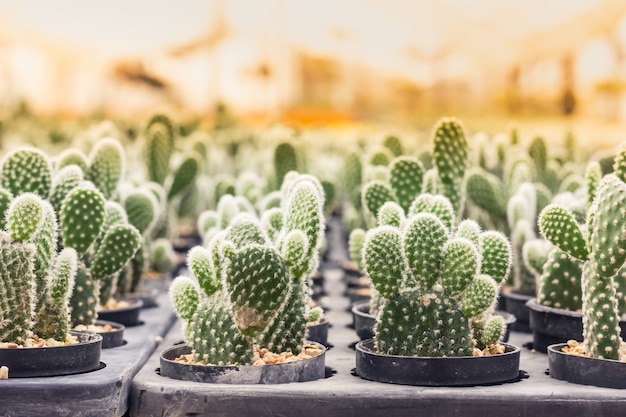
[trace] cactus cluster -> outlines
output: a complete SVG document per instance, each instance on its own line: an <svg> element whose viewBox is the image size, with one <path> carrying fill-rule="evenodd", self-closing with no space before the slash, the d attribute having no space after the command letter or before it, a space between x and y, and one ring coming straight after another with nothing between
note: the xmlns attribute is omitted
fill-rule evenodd
<svg viewBox="0 0 626 417"><path fill-rule="evenodd" d="M191 277L180 276L175 279L169 291L177 314L184 322L184 338L192 348L197 361L214 364L250 364L254 343L274 351L290 351L297 354L302 349L308 320L308 276L316 269L324 224L322 207L323 201L322 187L316 178L306 175L286 175L281 190L283 195L281 207L277 208L280 219L272 224L280 227L274 238L270 238L261 221L249 212L239 213L213 234L206 247L195 247L188 253L187 262Z"/></svg>
<svg viewBox="0 0 626 417"><path fill-rule="evenodd" d="M56 240L58 232L56 215L50 203L33 193L26 192L13 199L6 213L6 227L0 234L0 341L24 344L27 338L36 335L44 339L66 340L69 326L69 298L73 291L77 265L77 253L69 247L57 253Z"/></svg>
<svg viewBox="0 0 626 417"><path fill-rule="evenodd" d="M497 297L498 288L508 275L511 261L510 243L503 234L493 231L482 232L475 222L467 220L455 225L456 212L451 203L441 196L421 195L412 205L413 209L407 219L398 226L385 224L369 230L366 235L362 256L365 269L383 300L375 331L375 345L378 352L387 354L413 356L471 356L474 350L496 342L502 330L502 318L492 316L491 309ZM444 199L448 204L441 204L439 199Z"/></svg>

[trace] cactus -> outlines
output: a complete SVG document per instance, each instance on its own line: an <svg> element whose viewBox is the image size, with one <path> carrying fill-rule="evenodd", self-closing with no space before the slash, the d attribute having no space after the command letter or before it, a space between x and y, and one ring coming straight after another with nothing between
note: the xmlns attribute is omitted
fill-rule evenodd
<svg viewBox="0 0 626 417"><path fill-rule="evenodd" d="M585 172L586 197L587 204L587 208L591 206L595 198L597 191L598 185L602 176L600 164L596 161L591 161L587 166ZM626 178L619 178L624 181Z"/></svg>
<svg viewBox="0 0 626 417"><path fill-rule="evenodd" d="M259 221L250 213L235 215L223 230L214 233L207 247L193 247L186 258L191 277L177 277L169 289L177 315L185 322L184 330L185 340L192 346L195 359L214 364L245 364L251 362L253 342L276 352L291 351L296 354L302 349L309 315L307 304L309 290L307 277L316 265L323 234L324 219L322 211L323 197L320 183L313 176L297 175L285 180L282 191L284 203L281 208L275 208L283 217L283 221L273 224L280 227L276 241L271 240Z"/></svg>
<svg viewBox="0 0 626 417"><path fill-rule="evenodd" d="M31 193L24 193L15 198L7 210L6 232L0 232L0 293L2 297L0 315L0 340L22 344L34 334L45 339L53 338L59 341L66 341L69 318L68 308L70 295L73 289L77 257L72 249L63 250L59 255L56 251L57 231L55 214L50 203Z"/></svg>
<svg viewBox="0 0 626 417"><path fill-rule="evenodd" d="M474 168L469 173L467 179L466 190L468 198L476 205L490 214L491 219L499 219L504 218L506 212L507 198L503 189L503 185L501 180L495 176L479 168Z"/></svg>
<svg viewBox="0 0 626 417"><path fill-rule="evenodd" d="M502 324L492 320L490 309L496 299L498 287L508 274L511 261L511 249L505 236L495 232L485 232L478 234L478 243L465 237L456 236L434 213L415 210L402 228L388 225L379 226L367 232L363 250L363 264L377 291L385 299L376 326L375 346L379 353L412 356L471 356L475 347L481 346L474 338L492 342L493 334L500 335ZM462 222L461 236L473 237L480 230L475 223Z"/></svg>
<svg viewBox="0 0 626 417"><path fill-rule="evenodd" d="M358 228L352 230L349 236L348 244L349 254L351 260L356 263L357 266L360 270L362 267L362 256L361 258L362 249L366 233L364 229Z"/></svg>
<svg viewBox="0 0 626 417"><path fill-rule="evenodd" d="M124 174L125 166L125 156L124 151L119 141L113 138L105 138L98 141L94 147L89 157L89 167L85 176L90 181L98 188L107 200L113 197L120 181Z"/></svg>
<svg viewBox="0 0 626 417"><path fill-rule="evenodd" d="M456 215L460 216L464 202L463 182L468 161L468 145L465 136L464 128L458 120L449 118L442 118L437 124L433 132L433 160L436 167L441 188L438 192L448 198L453 205Z"/></svg>
<svg viewBox="0 0 626 417"><path fill-rule="evenodd" d="M157 222L160 211L157 199L151 192L143 188L137 188L126 195L123 201L124 210L128 218L128 222L137 228L139 232L143 235L149 234L151 230Z"/></svg>
<svg viewBox="0 0 626 417"><path fill-rule="evenodd" d="M175 196L179 195L189 188L194 182L200 170L200 161L198 156L194 153L185 156L182 162L174 172L171 184L170 184L167 197L168 201L173 199Z"/></svg>
<svg viewBox="0 0 626 417"><path fill-rule="evenodd" d="M539 216L540 228L544 237L558 248L570 255L583 261L581 282L582 287L583 337L589 355L596 358L619 359L619 348L621 341L619 323L619 301L617 297L615 280L626 258L626 241L622 238L626 232L626 217L623 208L626 203L626 184L614 174L608 174L601 179L596 196L587 216L586 229L587 235L583 235L583 230L575 221L573 213L561 207L553 205L546 207Z"/></svg>
<svg viewBox="0 0 626 417"><path fill-rule="evenodd" d="M80 257L84 254L100 233L105 216L105 200L101 192L84 187L77 187L70 192L63 201L62 207L59 216L64 246L74 248Z"/></svg>
<svg viewBox="0 0 626 417"><path fill-rule="evenodd" d="M383 141L383 146L389 150L395 157L401 156L403 153L403 147L400 138L396 136L392 135L387 135Z"/></svg>
<svg viewBox="0 0 626 417"><path fill-rule="evenodd" d="M390 175L389 182L398 203L406 213L414 199L420 194L422 187L424 171L423 165L417 158L411 157L400 157L395 159L391 162L390 169Z"/></svg>
<svg viewBox="0 0 626 417"><path fill-rule="evenodd" d="M565 252L557 248L553 248L549 253L546 261L543 267L540 283L537 293L537 300L539 304L551 307L577 311L582 310L582 295L581 280L582 270L584 262L579 259L572 257Z"/></svg>
<svg viewBox="0 0 626 417"><path fill-rule="evenodd" d="M349 200L355 209L360 209L361 205L361 196L362 172L363 169L359 155L356 153L349 153L346 157L344 167L344 183L345 189L348 194Z"/></svg>
<svg viewBox="0 0 626 417"><path fill-rule="evenodd" d="M87 156L83 152L78 149L71 148L63 151L57 157L56 169L60 171L64 168L71 165L75 165L81 170L83 175L87 173L89 166Z"/></svg>
<svg viewBox="0 0 626 417"><path fill-rule="evenodd" d="M297 171L298 168L297 163L297 158L295 149L291 143L283 142L276 147L274 151L274 166L277 188L281 187L286 174L291 171Z"/></svg>
<svg viewBox="0 0 626 417"><path fill-rule="evenodd" d="M169 172L169 168L170 160L174 150L174 132L172 124L167 116L161 115L154 115L151 119L146 127L144 134L145 140L144 156L147 172L148 179L157 183L163 185Z"/></svg>
<svg viewBox="0 0 626 417"><path fill-rule="evenodd" d="M47 156L41 151L35 148L20 148L6 155L1 164L0 179L0 185L14 196L17 196L22 193L31 192L36 194L43 198L47 197L50 191L51 185L51 164Z"/></svg>

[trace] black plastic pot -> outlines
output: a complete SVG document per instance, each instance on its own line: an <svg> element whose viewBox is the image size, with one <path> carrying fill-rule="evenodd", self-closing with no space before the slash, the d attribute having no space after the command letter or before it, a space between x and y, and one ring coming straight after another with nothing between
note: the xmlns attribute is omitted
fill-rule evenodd
<svg viewBox="0 0 626 417"><path fill-rule="evenodd" d="M127 327L135 326L141 324L139 317L140 312L144 302L139 298L130 297L126 298L120 298L120 300L124 300L130 303L130 307L107 310L98 310L98 319L108 321L119 323Z"/></svg>
<svg viewBox="0 0 626 417"><path fill-rule="evenodd" d="M94 332L70 330L70 333L78 338L79 343L68 345L44 347L20 348L0 348L0 365L9 367L9 378L36 377L68 375L89 372L100 368L100 357L102 341L102 337Z"/></svg>
<svg viewBox="0 0 626 417"><path fill-rule="evenodd" d="M160 292L157 288L144 287L137 290L136 292L129 294L129 296L134 297L141 299L142 303L142 309L157 307L158 306L157 299Z"/></svg>
<svg viewBox="0 0 626 417"><path fill-rule="evenodd" d="M160 356L160 375L179 380L198 382L228 384L276 384L311 381L324 378L325 374L325 348L318 343L323 352L315 357L303 360L277 364L258 366L249 365L233 366L196 365L177 362L173 360L181 355L192 353L190 348L187 344L171 347L163 351Z"/></svg>
<svg viewBox="0 0 626 417"><path fill-rule="evenodd" d="M535 296L535 289L529 290L511 290L502 292L501 297L504 301L504 311L513 314L517 321L512 325L512 330L527 333L531 333L529 322L529 311L526 302Z"/></svg>
<svg viewBox="0 0 626 417"><path fill-rule="evenodd" d="M626 389L626 362L604 359L599 359L583 356L564 353L560 350L567 344L562 343L552 345L548 347L548 359L550 376L556 379L562 380L577 384L592 385L600 387Z"/></svg>
<svg viewBox="0 0 626 417"><path fill-rule="evenodd" d="M354 320L354 328L360 340L370 339L374 337L374 328L376 321L376 317L369 313L370 306L369 301L363 301L355 304L352 308L352 312Z"/></svg>
<svg viewBox="0 0 626 417"><path fill-rule="evenodd" d="M533 349L546 354L548 346L555 344L567 342L569 340L578 340L582 339L583 332L582 313L568 310L549 307L538 304L535 297L527 302L530 314L530 327L533 333ZM619 325L620 325L622 337L626 337L626 320L620 320Z"/></svg>
<svg viewBox="0 0 626 417"><path fill-rule="evenodd" d="M451 357L447 358L433 357L415 357L388 355L379 354L375 352L373 338L359 342L356 346L356 372L361 378L386 383L422 386L470 386L500 383L516 380L519 374L520 349L516 346L505 344L507 350L504 354L488 356Z"/></svg>
<svg viewBox="0 0 626 417"><path fill-rule="evenodd" d="M112 331L104 332L96 332L102 336L102 349L106 349L121 346L124 344L124 332L125 326L119 323L109 321L101 320L96 320L95 325L98 326L103 326L107 324L111 325L114 329Z"/></svg>
<svg viewBox="0 0 626 417"><path fill-rule="evenodd" d="M307 339L313 342L316 342L325 346L328 347L328 336L329 322L323 317L319 324L307 325Z"/></svg>

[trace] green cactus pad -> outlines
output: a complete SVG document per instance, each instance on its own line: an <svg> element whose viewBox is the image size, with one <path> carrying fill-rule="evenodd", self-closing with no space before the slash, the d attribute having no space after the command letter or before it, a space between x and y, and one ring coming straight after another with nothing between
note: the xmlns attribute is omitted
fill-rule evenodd
<svg viewBox="0 0 626 417"><path fill-rule="evenodd" d="M458 224L455 236L467 239L479 247L480 236L481 232L481 228L479 224L475 221L471 219L465 219Z"/></svg>
<svg viewBox="0 0 626 417"><path fill-rule="evenodd" d="M585 239L579 226L572 213L563 207L552 204L546 207L541 211L538 221L541 234L550 242L562 250L579 259L584 260L589 256Z"/></svg>
<svg viewBox="0 0 626 417"><path fill-rule="evenodd" d="M483 329L480 341L483 346L489 346L498 342L502 335L504 327L504 321L503 317L498 315L494 315L486 324Z"/></svg>
<svg viewBox="0 0 626 417"><path fill-rule="evenodd" d="M366 183L362 191L363 205L372 215L376 216L383 204L388 201L395 201L395 198L391 189L385 182L378 180L377 180Z"/></svg>
<svg viewBox="0 0 626 417"><path fill-rule="evenodd" d="M174 139L172 126L170 120L163 116L154 116L151 120L146 128L144 135L145 137L144 158L146 164L148 179L162 185L164 182L169 172L169 162L174 149Z"/></svg>
<svg viewBox="0 0 626 417"><path fill-rule="evenodd" d="M348 248L350 259L356 263L359 268L363 268L362 261L362 256L361 256L364 244L366 234L365 230L360 228L356 228L351 231L349 236L348 243Z"/></svg>
<svg viewBox="0 0 626 417"><path fill-rule="evenodd" d="M626 184L620 180L613 174L608 174L601 180L598 194L594 203L594 216L590 216L588 221L589 239L589 246L591 250L591 255L598 273L601 277L612 277L626 260L626 211Z"/></svg>
<svg viewBox="0 0 626 417"><path fill-rule="evenodd" d="M90 273L82 262L78 263L74 289L70 300L71 312L71 323L72 327L79 325L90 325L94 324L96 320L100 286L98 281L94 280Z"/></svg>
<svg viewBox="0 0 626 417"><path fill-rule="evenodd" d="M597 161L593 161L588 163L585 172L585 178L587 201L587 207L591 206L595 198L600 181L602 177L602 173L600 165ZM626 176L626 165L622 174ZM624 182L624 177L619 178Z"/></svg>
<svg viewBox="0 0 626 417"><path fill-rule="evenodd" d="M232 256L225 255L228 259L226 265L226 284L235 316L236 323L242 333L254 337L264 330L276 313L280 304L288 292L290 279L283 259L273 248L255 245L246 247L233 253Z"/></svg>
<svg viewBox="0 0 626 417"><path fill-rule="evenodd" d="M7 229L12 239L19 242L24 242L29 240L37 231L41 225L44 217L44 213L43 200L35 194L31 193L27 193L19 196L12 202L7 211L6 224Z"/></svg>
<svg viewBox="0 0 626 417"><path fill-rule="evenodd" d="M403 238L404 250L407 266L420 285L426 288L432 287L439 276L442 256L444 246L448 238L448 232L439 218L432 214L426 213L420 213L410 220L405 230Z"/></svg>
<svg viewBox="0 0 626 417"><path fill-rule="evenodd" d="M23 344L30 333L34 311L35 293L33 267L33 261L35 253L35 248L32 244L16 242L11 242L8 234L0 233L0 295L0 341Z"/></svg>
<svg viewBox="0 0 626 417"><path fill-rule="evenodd" d="M497 283L488 275L481 274L475 277L468 287L463 300L461 308L466 317L471 318L481 313L491 306L496 301L497 293Z"/></svg>
<svg viewBox="0 0 626 417"><path fill-rule="evenodd" d="M572 257L558 248L553 248L549 253L546 261L544 264L539 287L537 293L537 299L538 303L549 307L565 309L573 311L578 311L582 309L582 296L581 279L583 267L583 261Z"/></svg>
<svg viewBox="0 0 626 417"><path fill-rule="evenodd" d="M142 235L148 232L154 225L158 218L158 203L153 194L149 191L144 189L139 188L134 190L125 197L123 202L124 210L127 214L128 222L137 228Z"/></svg>
<svg viewBox="0 0 626 417"><path fill-rule="evenodd" d="M285 175L291 171L297 171L298 169L297 157L295 149L292 144L285 142L279 144L274 151L274 166L277 185L279 188L282 186Z"/></svg>
<svg viewBox="0 0 626 417"><path fill-rule="evenodd" d="M379 226L386 225L394 226L400 228L405 220L404 212L401 206L393 201L389 201L384 203L379 210L377 217Z"/></svg>
<svg viewBox="0 0 626 417"><path fill-rule="evenodd" d="M79 257L83 255L98 236L105 219L105 200L102 194L97 190L81 187L77 187L70 192L64 200L59 218L61 226L62 237L65 247L73 247L77 252Z"/></svg>
<svg viewBox="0 0 626 417"><path fill-rule="evenodd" d="M257 220L251 216L245 214L241 214L233 220L230 226L226 230L225 240L231 241L235 246L237 248L242 248L251 244L264 245L268 244L268 239L267 235Z"/></svg>
<svg viewBox="0 0 626 417"><path fill-rule="evenodd" d="M10 192L13 196L17 196L22 193L32 192L45 199L49 195L51 184L51 165L47 156L41 151L35 148L20 148L6 155L2 163L0 174L0 186Z"/></svg>
<svg viewBox="0 0 626 417"><path fill-rule="evenodd" d="M186 156L182 162L174 172L172 181L168 192L167 199L172 200L175 196L179 195L189 188L192 185L199 173L200 167L199 157L195 154L191 154Z"/></svg>
<svg viewBox="0 0 626 417"><path fill-rule="evenodd" d="M481 169L474 168L467 177L466 190L468 198L475 205L488 212L491 216L500 217L504 217L506 210L506 198L503 189L503 185L499 178Z"/></svg>
<svg viewBox="0 0 626 417"><path fill-rule="evenodd" d="M221 288L221 284L216 278L211 252L207 249L200 246L196 246L190 250L187 256L187 266L191 273L207 296L210 296Z"/></svg>
<svg viewBox="0 0 626 417"><path fill-rule="evenodd" d="M386 297L391 297L396 294L401 290L404 278L404 260L402 256L402 237L399 229L391 226L381 226L367 231L363 247L363 263L367 274L369 275L376 290Z"/></svg>
<svg viewBox="0 0 626 417"><path fill-rule="evenodd" d="M424 171L422 163L415 157L402 156L396 158L391 162L389 182L393 190L398 203L407 213L412 202L421 193Z"/></svg>
<svg viewBox="0 0 626 417"><path fill-rule="evenodd" d="M346 157L344 165L344 175L345 189L348 193L350 201L356 210L361 208L361 195L360 190L363 179L363 169L360 157L357 153L351 152Z"/></svg>
<svg viewBox="0 0 626 417"><path fill-rule="evenodd" d="M480 249L482 256L481 273L489 275L500 285L506 281L510 272L513 257L511 245L505 235L497 231L487 231L480 234Z"/></svg>
<svg viewBox="0 0 626 417"><path fill-rule="evenodd" d="M65 150L58 155L57 160L56 169L60 171L64 168L68 166L73 165L77 166L81 171L83 175L87 173L88 169L88 161L87 157L80 149L70 148Z"/></svg>
<svg viewBox="0 0 626 417"><path fill-rule="evenodd" d="M105 199L109 199L113 196L124 173L125 167L125 156L124 151L119 141L113 138L105 138L98 141L91 152L89 159L89 167L85 177L95 185L102 193Z"/></svg>
<svg viewBox="0 0 626 417"><path fill-rule="evenodd" d="M60 213L63 201L69 192L78 186L84 179L84 173L77 165L69 165L62 168L53 179L52 188L48 199L53 206L56 212Z"/></svg>
<svg viewBox="0 0 626 417"><path fill-rule="evenodd" d="M91 268L91 272L94 278L98 279L118 273L131 259L139 248L141 240L141 236L136 228L129 224L118 224L109 228L99 248L94 257Z"/></svg>
<svg viewBox="0 0 626 417"><path fill-rule="evenodd" d="M183 276L178 276L171 284L169 290L170 299L178 317L186 321L190 321L197 310L200 301L200 295L197 287L193 281L189 277Z"/></svg>
<svg viewBox="0 0 626 417"><path fill-rule="evenodd" d="M443 248L441 263L441 282L444 292L450 295L455 296L462 293L472 281L479 270L480 264L480 256L476 247L471 241L463 238L453 238L448 241Z"/></svg>
<svg viewBox="0 0 626 417"><path fill-rule="evenodd" d="M266 329L259 337L259 345L268 349L274 352L291 352L295 355L299 354L302 350L305 339L307 328L307 308L306 303L308 290L306 285L301 284L294 285L288 293L287 297L274 318L269 324Z"/></svg>

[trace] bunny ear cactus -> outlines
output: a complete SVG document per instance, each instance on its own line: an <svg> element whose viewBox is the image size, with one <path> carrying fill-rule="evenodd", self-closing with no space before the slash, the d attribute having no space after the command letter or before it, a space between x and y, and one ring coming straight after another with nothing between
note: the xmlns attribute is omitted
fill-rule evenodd
<svg viewBox="0 0 626 417"><path fill-rule="evenodd" d="M590 207L594 201L599 183L602 177L602 173L600 165L597 161L591 161L587 166L585 172L585 179L587 202L587 207ZM623 182L626 178L624 177L619 177ZM625 170L624 174L626 174L626 166Z"/></svg>
<svg viewBox="0 0 626 417"><path fill-rule="evenodd" d="M407 225L402 228L387 225L374 228L367 232L363 250L363 264L376 289L384 299L376 329L375 345L378 352L385 354L417 356L470 356L478 345L474 337L483 338L483 328L489 327L487 340L491 340L491 335L500 334L502 327L492 320L488 311L496 299L498 282L506 278L510 265L511 250L505 235L493 232L479 233L479 227L470 223L463 223L463 233L478 240L479 245L467 238L455 236L435 214L424 212L418 212L409 218ZM482 327L475 326L474 321L482 323Z"/></svg>
<svg viewBox="0 0 626 417"><path fill-rule="evenodd" d="M557 206L548 206L541 214L539 220L542 233L547 240L570 255L584 261L582 276L583 326L583 336L589 356L597 358L619 359L620 335L618 301L616 294L615 277L626 259L626 215L623 208L626 203L626 184L613 173L602 177L596 197L587 215L587 238L585 239L580 227L575 223L573 214Z"/></svg>
<svg viewBox="0 0 626 417"><path fill-rule="evenodd" d="M32 192L45 199L49 194L51 186L51 173L52 169L51 164L47 156L41 151L35 148L20 148L6 155L2 163L0 174L0 186L11 193L14 197L22 193Z"/></svg>
<svg viewBox="0 0 626 417"><path fill-rule="evenodd" d="M362 267L362 259L361 255L364 241L366 233L364 229L356 228L351 231L349 236L348 243L348 247L349 255L351 260L356 263L357 266L360 270Z"/></svg>
<svg viewBox="0 0 626 417"><path fill-rule="evenodd" d="M169 168L170 160L174 150L174 132L172 124L169 118L164 115L155 115L150 120L144 132L145 143L144 148L144 156L147 172L148 179L157 183L163 185L169 172Z"/></svg>
<svg viewBox="0 0 626 417"><path fill-rule="evenodd" d="M468 145L464 128L458 120L451 118L443 118L437 124L433 133L433 159L442 188L439 192L448 198L453 206L457 217L462 212L464 198L463 185L465 173L468 163Z"/></svg>
<svg viewBox="0 0 626 417"><path fill-rule="evenodd" d="M106 200L113 197L117 189L119 183L124 174L125 166L125 155L122 146L118 140L113 138L105 138L98 141L94 147L89 157L89 167L86 173L85 177L95 185L102 193Z"/></svg>
<svg viewBox="0 0 626 417"><path fill-rule="evenodd" d="M123 202L124 210L128 218L128 222L137 228L138 231L143 235L148 234L155 225L159 215L159 206L156 197L148 190L142 188L138 188L126 195Z"/></svg>
<svg viewBox="0 0 626 417"><path fill-rule="evenodd" d="M365 207L371 216L375 217L384 203L388 201L396 201L392 190L386 182L379 180L374 180L365 184L362 193L363 202L361 206Z"/></svg>
<svg viewBox="0 0 626 417"><path fill-rule="evenodd" d="M570 256L558 248L553 248L549 253L543 268L541 276L540 285L537 292L537 299L539 304L551 307L577 311L582 308L582 298L581 277L584 262L579 259Z"/></svg>

